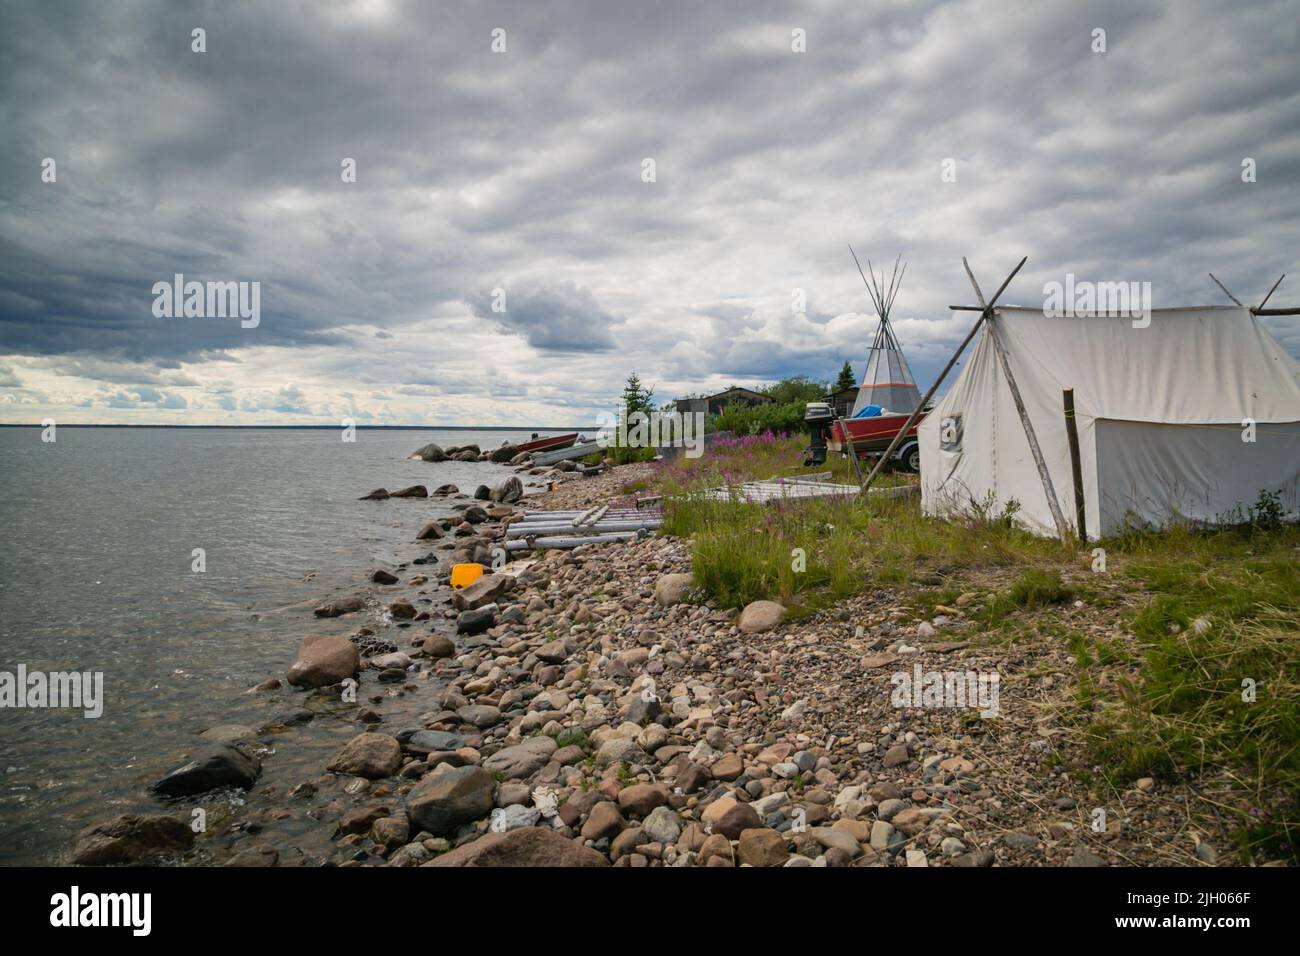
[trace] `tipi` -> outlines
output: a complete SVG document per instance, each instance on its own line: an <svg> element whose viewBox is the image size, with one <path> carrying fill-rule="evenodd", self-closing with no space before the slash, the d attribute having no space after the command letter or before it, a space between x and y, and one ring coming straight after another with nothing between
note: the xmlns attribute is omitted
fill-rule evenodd
<svg viewBox="0 0 1300 956"><path fill-rule="evenodd" d="M1019 504L1013 520L1042 535L1056 535L1047 496L996 350L1000 341L1040 447L1062 514L1076 516L1072 463L1063 411L1063 388L1073 388L1087 536L1093 540L1116 533L1128 523L1162 526L1177 519L1213 523L1236 519L1265 492L1280 496L1284 511L1300 511L1300 366L1263 327L1252 309L1242 306L1152 309L1146 326L1126 318L1094 314L1061 316L1034 309L998 306L990 317L997 335L986 325L966 367L919 428L922 508L930 515L968 513L974 508L1001 511L1013 500Z"/></svg>
<svg viewBox="0 0 1300 956"><path fill-rule="evenodd" d="M865 370L851 414L855 417L868 406L875 405L894 413L909 414L920 405L921 397L905 358L892 331L889 315L906 267L900 273L897 259L889 284L885 288L883 270L878 280L869 260L870 280L863 274L867 289L880 318L880 322L867 360Z"/></svg>

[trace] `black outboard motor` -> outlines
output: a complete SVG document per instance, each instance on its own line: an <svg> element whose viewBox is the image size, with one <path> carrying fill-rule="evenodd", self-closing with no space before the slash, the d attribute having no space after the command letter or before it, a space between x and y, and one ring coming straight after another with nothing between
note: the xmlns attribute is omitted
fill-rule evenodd
<svg viewBox="0 0 1300 956"><path fill-rule="evenodd" d="M835 419L835 414L830 404L823 402L806 403L804 422L809 432L810 444L805 454L804 467L818 467L826 461L828 431Z"/></svg>

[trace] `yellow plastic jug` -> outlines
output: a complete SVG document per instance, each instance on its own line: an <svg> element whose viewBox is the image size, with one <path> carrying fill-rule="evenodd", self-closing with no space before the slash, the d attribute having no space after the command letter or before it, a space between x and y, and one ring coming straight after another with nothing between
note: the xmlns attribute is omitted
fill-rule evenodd
<svg viewBox="0 0 1300 956"><path fill-rule="evenodd" d="M484 573L485 569L480 563L463 563L452 566L450 582L454 590L466 587L478 580Z"/></svg>

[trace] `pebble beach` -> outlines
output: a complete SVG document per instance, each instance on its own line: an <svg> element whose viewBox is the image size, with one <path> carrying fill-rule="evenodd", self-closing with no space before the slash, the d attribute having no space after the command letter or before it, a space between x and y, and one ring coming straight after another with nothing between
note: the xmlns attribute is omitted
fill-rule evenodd
<svg viewBox="0 0 1300 956"><path fill-rule="evenodd" d="M924 620L908 609L906 591L876 588L799 618L769 600L738 608L711 607L693 588L689 542L667 535L532 554L491 571L493 550L525 510L574 510L607 503L651 476L650 464L626 465L583 477L571 466L541 469L515 458L520 477L549 489L527 494L519 476L476 488L357 489L363 507L410 507L411 559L368 571L368 587L304 611L302 644L285 650L285 670L248 689L278 714L266 724L210 726L152 785L159 810L90 820L73 843L71 861L88 865L148 863L238 866L993 866L1209 865L1229 838L1190 816L1191 791L1145 779L1109 801L1102 815L1076 771L1086 770L1081 746L1058 716L1068 701L1068 651L1058 643L1004 646L973 642L968 607L982 595L978 586ZM1001 702L997 716L897 706L891 675L916 669L999 673ZM451 565L471 560L488 566L483 578L454 593L446 583ZM422 522L420 502L431 497L451 506L452 516ZM1100 609L1071 606L1060 611L1084 629ZM321 757L297 761L288 776L275 765L304 748ZM313 633L313 620L337 625L328 633Z"/></svg>

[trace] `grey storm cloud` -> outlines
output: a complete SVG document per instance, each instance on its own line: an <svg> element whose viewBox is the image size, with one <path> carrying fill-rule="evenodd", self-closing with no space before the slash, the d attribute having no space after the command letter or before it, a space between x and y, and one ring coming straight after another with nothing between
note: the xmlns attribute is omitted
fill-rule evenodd
<svg viewBox="0 0 1300 956"><path fill-rule="evenodd" d="M522 396L556 409L600 405L632 367L667 392L721 379L833 375L844 358L860 365L875 321L844 243L881 262L901 252L911 264L896 307L901 341L923 379L963 334L946 307L972 297L959 260L967 254L982 282L995 286L1023 254L1031 259L1003 301L1034 305L1052 279L1151 281L1158 306L1223 302L1207 271L1252 302L1282 273L1296 271L1295 223L1300 219L1300 23L1293 0L1074 3L997 0L845 2L579 0L565 5L361 0L227 3L142 1L41 3L0 0L0 124L0 357L8 367L78 378L138 406L140 387L181 398L204 377L236 378L236 388L204 394L216 408L302 414L348 404L341 390L397 396ZM178 273L197 281L260 281L262 317L255 329L230 319L154 318L151 286ZM275 348L280 382L251 381L250 351ZM1292 352L1300 355L1300 322L1280 317L1267 325ZM808 318L790 321L791 290L808 292ZM507 289L507 311L491 312L491 287ZM491 30L506 30L507 53L490 52ZM194 27L206 29L207 53L191 52ZM792 29L805 30L807 53L791 51ZM44 158L57 161L57 181L41 181ZM341 180L343 160L356 160L356 183ZM1242 182L1243 160L1257 164L1257 182ZM1300 302L1284 282L1273 304ZM276 393L289 380L309 385L301 394ZM944 161L955 161L956 183L939 178ZM1097 28L1106 30L1106 52L1090 49ZM655 159L655 182L642 180L643 159Z"/></svg>
<svg viewBox="0 0 1300 956"><path fill-rule="evenodd" d="M521 334L531 346L540 350L575 351L581 350L598 351L612 349L616 344L609 328L621 320L602 309L592 292L574 284L546 286L529 283L518 287L504 287L501 298L502 308L498 311L493 309L496 299L494 292L481 292L466 298L477 318L497 321L501 326Z"/></svg>

